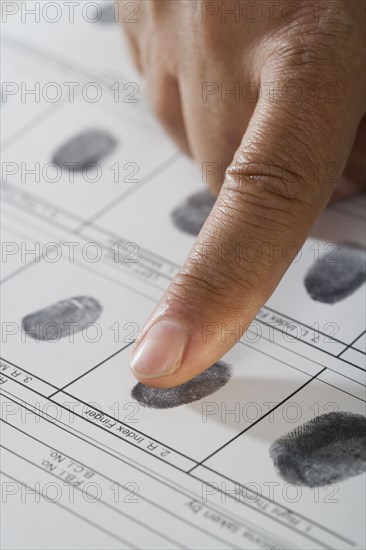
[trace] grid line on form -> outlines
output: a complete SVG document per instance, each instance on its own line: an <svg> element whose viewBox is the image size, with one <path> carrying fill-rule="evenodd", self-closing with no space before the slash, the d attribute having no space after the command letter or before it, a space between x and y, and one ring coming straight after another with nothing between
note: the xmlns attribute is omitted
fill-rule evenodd
<svg viewBox="0 0 366 550"><path fill-rule="evenodd" d="M1 420L7 424L24 435L53 450L57 451L61 454L83 466L92 470L102 477L106 479L111 482L115 481L111 478L110 478L104 474L93 467L87 465L83 462L66 454L55 447L51 447L39 439L33 436L8 422ZM160 504L149 499L140 493L139 492L139 497L151 505L167 513L172 516L206 534L213 535L198 526L179 516L172 511L161 506ZM215 537L222 542L228 543L225 540ZM192 498L192 495L189 494L185 495L188 498ZM125 463L133 468L135 466ZM160 481L156 478L153 478L157 481ZM97 448L101 450L98 446ZM170 488L175 489L169 486ZM35 465L37 464L31 463Z"/></svg>
<svg viewBox="0 0 366 550"><path fill-rule="evenodd" d="M139 550L138 548L127 541L100 526L92 521L65 506L56 500L55 499L54 503L61 508L66 511L84 521L93 527L99 530L118 541L126 545L130 548L135 550ZM45 496L42 492L32 487L24 482L19 480L2 470L0 470L0 474L1 474L7 477L18 484L23 486L41 496Z"/></svg>
<svg viewBox="0 0 366 550"><path fill-rule="evenodd" d="M272 517L273 520L282 525L284 525L295 532L299 533L308 538L320 544L325 548L330 548L326 546L321 542L317 539L315 539L307 533L301 531L289 525L284 523L278 518ZM322 529L331 533L335 536L343 540L348 540L343 537L337 533L324 527L313 520L307 517L302 514L296 512L296 515L310 523ZM203 483L207 484L207 482L192 474L188 474L188 472L180 468L174 464L168 462L164 462L171 466L175 469L185 474L190 475L190 477L197 479ZM57 427L66 431L72 435L84 441L93 446L95 445L89 441L87 441L81 437L60 426L56 424ZM223 477L227 477L222 474L210 468L203 464L202 467L215 473ZM39 413L30 409L26 407L24 401L21 404L22 407L31 412L39 416ZM291 511L282 504L275 502L276 505L289 512ZM54 424L53 419L49 421L46 417L42 416L42 420L43 419ZM267 515L262 510L258 510L260 514ZM242 502L243 505L248 506L250 505L248 503ZM119 461L125 462L124 460L116 457ZM256 494L254 490L248 489L254 494ZM228 497L232 497L231 493L227 493ZM136 469L136 465L135 463L131 465ZM141 472L146 473L146 472L137 468ZM102 450L108 454L112 454L104 450ZM81 415L76 414L77 417ZM99 445L96 447L100 449ZM10 397L9 400L13 401ZM172 486L168 483L169 487ZM159 476L159 482L161 479ZM56 401L55 403L59 405ZM155 458L160 458L155 456ZM153 475L154 479L156 479ZM114 456L116 455L111 455ZM262 497L265 498L267 497Z"/></svg>
<svg viewBox="0 0 366 550"><path fill-rule="evenodd" d="M275 406L266 413L261 416L260 418L255 421L249 426L245 428L220 447L194 466L192 468L188 473L190 473L199 466L203 465L206 461L226 447L249 430L266 417L270 415L275 410L285 403L289 399L299 392L310 383L326 370L326 366L317 373L311 377L303 384Z"/></svg>
<svg viewBox="0 0 366 550"><path fill-rule="evenodd" d="M339 353L337 357L340 358L341 355L350 348L355 349L364 355L366 355L366 353L353 347L353 346L357 341L360 338L366 333L366 329L365 329L349 344L348 344L346 348Z"/></svg>
<svg viewBox="0 0 366 550"><path fill-rule="evenodd" d="M111 359L115 356L120 353L131 345L134 342L130 342L120 349L115 352L111 355L80 375L76 378L69 382L61 388L59 389L49 396L49 399L56 395L57 393L62 392L68 387L93 371L97 368L104 364L107 361Z"/></svg>

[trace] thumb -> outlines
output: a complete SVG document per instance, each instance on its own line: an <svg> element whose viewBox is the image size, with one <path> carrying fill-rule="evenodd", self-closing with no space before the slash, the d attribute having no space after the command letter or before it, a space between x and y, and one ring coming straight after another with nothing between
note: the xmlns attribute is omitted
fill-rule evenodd
<svg viewBox="0 0 366 550"><path fill-rule="evenodd" d="M280 70L275 72L281 76L277 81L270 72L263 70L262 77L272 82L274 97L260 98L244 137L231 165L228 169L217 201L182 269L174 279L144 328L131 353L131 367L136 377L145 384L161 387L169 387L183 383L211 366L238 341L261 307L270 296L303 243L316 217L326 204L345 165L361 118L362 106L352 92L339 93L339 102L323 104L313 103L311 93L311 77L315 72L315 84L319 87L318 71L299 68L297 75L293 67ZM278 85L282 89L289 75L294 86L294 73L296 85L302 90L302 102L289 103L276 90ZM345 77L338 70L340 84ZM329 181L330 166L333 178ZM289 250L293 250L293 257L289 257Z"/></svg>

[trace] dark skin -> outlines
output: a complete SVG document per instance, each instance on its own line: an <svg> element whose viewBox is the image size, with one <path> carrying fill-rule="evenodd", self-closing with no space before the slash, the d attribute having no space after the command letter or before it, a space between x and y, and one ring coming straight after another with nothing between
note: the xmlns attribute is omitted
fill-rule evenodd
<svg viewBox="0 0 366 550"><path fill-rule="evenodd" d="M153 105L159 119L181 149L205 166L210 163L207 178L210 188L219 197L179 274L175 277L141 332L131 354L131 366L136 377L143 383L160 387L171 387L191 379L220 359L237 341L271 295L307 237L315 220L332 197L339 198L365 185L366 57L365 53L366 3L361 0L276 1L269 12L269 2L258 2L262 10L251 13L249 0L228 2L195 0L146 0L139 2L138 23L124 25L136 64L145 77ZM222 250L247 250L252 246L258 257L254 263L241 254L227 255ZM225 15L223 5L238 11L235 16ZM224 91L234 89L239 82L239 96ZM260 97L252 96L260 89Z"/></svg>

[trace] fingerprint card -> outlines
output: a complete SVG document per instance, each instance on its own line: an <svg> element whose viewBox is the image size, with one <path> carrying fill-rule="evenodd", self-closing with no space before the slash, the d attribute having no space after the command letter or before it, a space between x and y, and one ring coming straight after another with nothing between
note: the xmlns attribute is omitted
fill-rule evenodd
<svg viewBox="0 0 366 550"><path fill-rule="evenodd" d="M207 186L208 166L197 164L180 154L157 121L148 102L143 83L132 62L121 27L133 32L148 3L101 0L94 2L40 2L22 1L2 5L4 74L2 80L2 355L0 363L2 514L2 545L7 548L41 548L64 549L106 548L292 550L365 549L365 445L366 269L365 198L359 195L328 206L313 227L302 249L295 250L292 243L271 252L293 258L284 278L244 335L222 359L186 383L168 389L140 384L130 370L129 353L143 325L186 258L216 201ZM225 262L235 254L240 261L256 262L265 251L245 242L230 250L218 241L211 252ZM222 7L202 2L202 9L215 12Z"/></svg>
<svg viewBox="0 0 366 550"><path fill-rule="evenodd" d="M248 428L272 407L272 401L280 402L289 394L298 389L309 378L307 372L295 369L275 359L268 360L267 356L258 351L239 344L220 361L192 380L175 388L163 389L149 387L137 382L130 370L127 349L123 351L80 380L69 386L67 392L80 401L97 403L100 409L107 414L111 412L114 404L120 405L115 409L121 413L120 420L125 421L127 404L133 404L135 413L131 419L131 427L145 433L184 454L198 461L202 460L212 452L243 430ZM312 373L318 371L312 364L302 360L302 367Z"/></svg>
<svg viewBox="0 0 366 550"><path fill-rule="evenodd" d="M181 265L189 252L214 203L214 198L202 181L202 175L197 165L182 156L172 164L168 166L149 181L146 185L124 201L119 207L112 208L98 219L99 224L115 233L126 235L141 246L150 250ZM133 214L138 207L144 224Z"/></svg>
<svg viewBox="0 0 366 550"><path fill-rule="evenodd" d="M5 168L5 183L14 183L25 190L54 203L79 217L87 219L116 201L135 187L141 185L147 175L165 161L175 154L175 148L155 122L151 126L148 120L136 130L136 126L128 116L124 116L110 97L95 104L87 101L83 97L75 99L74 103L59 104L49 117L38 125L31 134L26 134L18 141L16 146L7 148L3 155L3 164ZM149 136L154 126L160 137L152 141Z"/></svg>
<svg viewBox="0 0 366 550"><path fill-rule="evenodd" d="M364 533L357 528L366 512L365 493L358 500L353 497L365 483L365 436L366 432L365 403L357 397L350 398L349 392L353 392L353 384L337 380L339 389L333 386L335 379L312 380L293 396L227 446L206 461L205 465L230 479L234 479L243 486L242 498L250 499L250 494L245 492L245 486L255 488L266 499L272 499L295 512L320 523L339 534L343 525L342 534L356 545L364 545ZM344 526L345 515L349 518Z"/></svg>
<svg viewBox="0 0 366 550"><path fill-rule="evenodd" d="M130 346L138 334L144 320L155 303L124 286L110 280L105 284L106 279L93 269L89 262L50 261L51 255L46 259L42 259L7 282L7 291L2 304L2 356L20 367L56 386L60 387L96 366L121 349Z"/></svg>

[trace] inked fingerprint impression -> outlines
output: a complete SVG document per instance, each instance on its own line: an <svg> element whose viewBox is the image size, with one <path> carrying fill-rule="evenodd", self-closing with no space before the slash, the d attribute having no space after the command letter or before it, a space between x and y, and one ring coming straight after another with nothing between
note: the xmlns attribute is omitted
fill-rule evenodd
<svg viewBox="0 0 366 550"><path fill-rule="evenodd" d="M170 388L160 388L150 387L143 384L139 383L132 389L131 394L133 398L143 406L158 409L164 409L176 407L199 400L212 394L221 388L230 380L231 374L231 367L227 364L223 362L217 362L208 369L191 380L178 386Z"/></svg>
<svg viewBox="0 0 366 550"><path fill-rule="evenodd" d="M288 482L311 487L322 485L327 485L356 476L366 471L366 417L348 412L334 412L319 416L297 427L292 431L276 440L270 448L270 455L281 477Z"/></svg>
<svg viewBox="0 0 366 550"><path fill-rule="evenodd" d="M309 270L304 280L305 287L308 293L313 300L329 304L333 304L349 296L359 288L366 280L366 251L360 248L347 245L340 245L335 256L330 259L328 254L321 256L318 262L313 265Z"/></svg>
<svg viewBox="0 0 366 550"><path fill-rule="evenodd" d="M197 236L210 213L215 203L215 198L207 189L194 194L189 197L171 213L172 221L176 228L186 233Z"/></svg>
<svg viewBox="0 0 366 550"><path fill-rule="evenodd" d="M102 307L96 299L88 296L80 296L60 301L45 308L25 316L22 320L22 327L28 335L36 340L49 341L54 341L66 336L79 332L85 328L88 324L96 322L102 312Z"/></svg>
<svg viewBox="0 0 366 550"><path fill-rule="evenodd" d="M54 154L52 162L61 167L69 170L81 171L89 165L97 163L114 150L117 144L117 140L106 131L94 129L89 129L79 134L72 138L59 148Z"/></svg>

